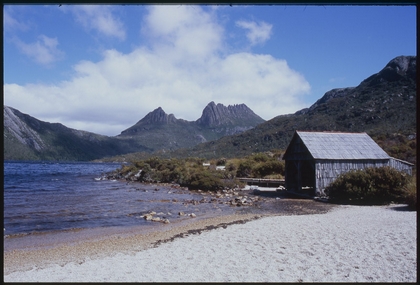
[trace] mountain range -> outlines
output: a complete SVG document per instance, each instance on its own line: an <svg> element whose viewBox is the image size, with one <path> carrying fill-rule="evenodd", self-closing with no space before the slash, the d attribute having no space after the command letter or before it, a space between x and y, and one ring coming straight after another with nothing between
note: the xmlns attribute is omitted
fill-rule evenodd
<svg viewBox="0 0 420 285"><path fill-rule="evenodd" d="M364 80L358 86L330 90L310 107L300 110L293 114L281 115L266 122L244 104L225 107L221 104L209 103L204 109L201 117L195 121L178 120L173 114L166 114L160 107L151 112L131 127L123 131L118 136L109 137L72 129L57 123L53 124L37 120L10 107L4 106L4 159L43 159L66 160L89 160L119 155L124 155L112 159L156 155L167 157L180 157L193 156L209 158L218 157L238 157L254 153L286 148L295 130L323 131L367 132L392 156L412 162L416 161L416 56L400 56L391 60L383 69Z"/></svg>
<svg viewBox="0 0 420 285"><path fill-rule="evenodd" d="M416 159L416 107L417 103L416 82L416 56L400 56L393 59L380 71L364 80L356 87L334 89L327 92L311 106L291 114L278 116L257 126L253 129L237 135L224 137L214 142L201 144L187 150L178 150L170 155L174 156L183 156L187 155L202 157L231 157L240 156L277 149L285 149L290 141L295 130L310 131L366 132L386 151L392 156L415 163Z"/></svg>
<svg viewBox="0 0 420 285"><path fill-rule="evenodd" d="M132 139L151 149L168 151L180 148L187 148L204 142L216 140L224 136L237 134L250 129L265 121L244 104L226 106L210 102L204 109L200 118L195 121L187 121L182 119L178 119L172 114L167 115L161 107L160 107L151 112L133 126L121 132L118 138Z"/></svg>
<svg viewBox="0 0 420 285"><path fill-rule="evenodd" d="M90 160L136 152L170 151L179 148L191 147L200 143L218 139L224 136L236 134L250 129L265 121L244 104L226 106L210 102L204 109L200 118L195 121L177 120L173 114L166 114L160 106L148 114L134 125L114 137L105 136L69 128L59 123L51 123L38 120L11 107L4 106L4 160L11 160Z"/></svg>

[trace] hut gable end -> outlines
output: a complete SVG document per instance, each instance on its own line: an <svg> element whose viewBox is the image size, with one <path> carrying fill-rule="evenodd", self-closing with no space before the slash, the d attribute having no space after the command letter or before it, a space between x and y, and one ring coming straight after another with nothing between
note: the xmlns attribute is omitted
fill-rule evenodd
<svg viewBox="0 0 420 285"><path fill-rule="evenodd" d="M284 157L283 155L283 160L307 160L314 159L302 140L297 134L296 131L291 141L285 152Z"/></svg>

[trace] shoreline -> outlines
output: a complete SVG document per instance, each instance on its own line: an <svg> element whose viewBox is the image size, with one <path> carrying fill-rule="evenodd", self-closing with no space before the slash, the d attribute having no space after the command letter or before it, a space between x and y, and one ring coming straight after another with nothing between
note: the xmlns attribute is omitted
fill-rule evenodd
<svg viewBox="0 0 420 285"><path fill-rule="evenodd" d="M215 217L194 221L184 221L168 226L150 228L144 232L144 227L133 227L120 232L110 231L105 228L104 232L108 232L105 236L91 235L85 240L81 240L83 235L71 241L58 241L57 243L51 242L42 245L17 249L12 249L4 252L4 273L5 275L18 271L26 271L35 268L44 268L54 264L62 266L68 263L73 262L81 264L88 259L90 260L112 256L119 253L130 254L158 246L164 243L170 242L176 239L223 227L235 224L242 224L254 220L273 215L240 214ZM59 235L66 234L72 234L70 230L65 233L59 233ZM83 234L84 230L77 231Z"/></svg>
<svg viewBox="0 0 420 285"><path fill-rule="evenodd" d="M120 253L130 254L148 249L173 240L191 235L200 234L205 231L209 231L219 228L226 228L235 224L241 224L265 217L269 217L289 215L303 215L325 213L339 205L327 204L311 200L297 199L281 199L274 202L278 208L278 212L268 211L252 208L244 209L240 212L235 214L225 214L221 212L214 216L205 216L177 221L169 224L155 223L151 222L149 226L140 226L105 228L68 230L54 233L44 233L19 237L7 238L8 245L4 252L4 274L9 274L18 271L25 271L34 268L44 268L54 264L63 265L70 262L81 263L88 259L102 258Z"/></svg>
<svg viewBox="0 0 420 285"><path fill-rule="evenodd" d="M4 271L5 282L166 282L385 282L417 282L417 237L416 212L406 210L405 205L371 206L338 205L323 213L307 214L255 216L254 214L217 217L177 226L167 231L121 237L110 237L97 241L84 241L83 243L38 251L27 252L27 255L14 253L15 265L21 266L17 272ZM4 266L6 268L12 265L8 259ZM24 259L30 257L35 259Z"/></svg>

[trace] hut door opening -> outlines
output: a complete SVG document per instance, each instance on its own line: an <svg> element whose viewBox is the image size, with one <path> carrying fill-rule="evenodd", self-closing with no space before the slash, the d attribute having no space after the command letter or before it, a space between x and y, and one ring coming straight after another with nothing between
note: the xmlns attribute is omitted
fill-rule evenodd
<svg viewBox="0 0 420 285"><path fill-rule="evenodd" d="M315 195L315 166L313 161L305 160L300 160L298 161L286 161L286 188L291 191L297 192L308 195L313 196Z"/></svg>
<svg viewBox="0 0 420 285"><path fill-rule="evenodd" d="M315 165L313 161L309 160L303 160L301 161L300 162L300 180L301 178L300 185L300 191L311 196L315 196Z"/></svg>

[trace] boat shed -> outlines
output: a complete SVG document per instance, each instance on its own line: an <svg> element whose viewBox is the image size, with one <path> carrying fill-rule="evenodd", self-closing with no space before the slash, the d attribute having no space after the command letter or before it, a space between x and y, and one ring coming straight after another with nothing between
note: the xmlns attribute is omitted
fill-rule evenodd
<svg viewBox="0 0 420 285"><path fill-rule="evenodd" d="M369 167L375 167L390 166L411 175L413 164L390 157L370 136L365 133L316 132L311 132L295 131L291 141L283 157L285 161L285 185L287 190L296 193L311 196L323 196L325 188L337 178L341 174L353 170L363 169Z"/></svg>

